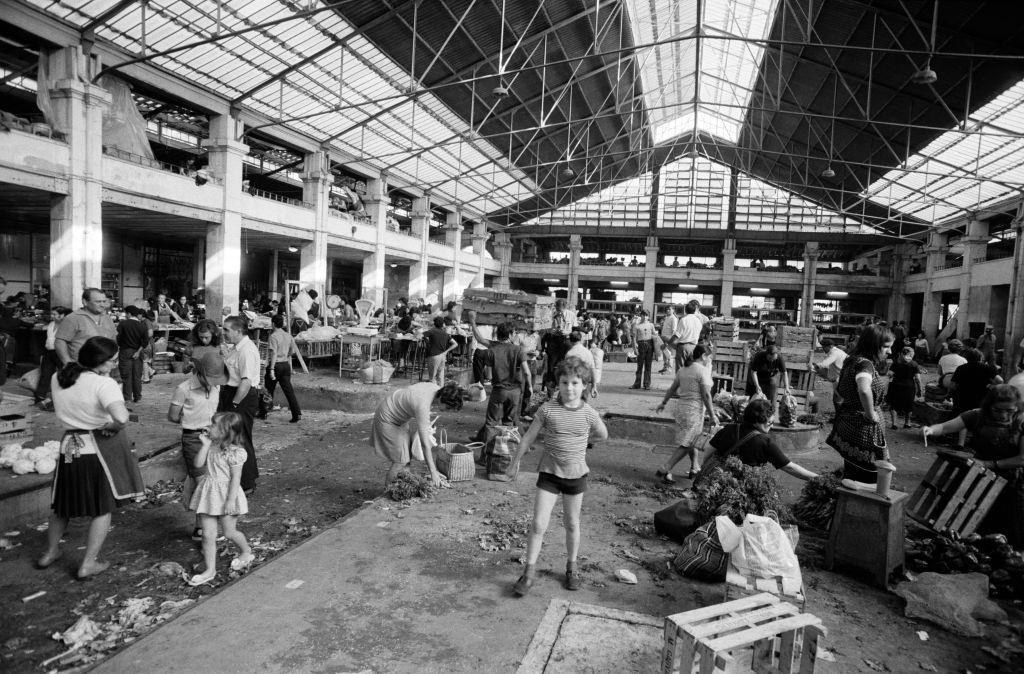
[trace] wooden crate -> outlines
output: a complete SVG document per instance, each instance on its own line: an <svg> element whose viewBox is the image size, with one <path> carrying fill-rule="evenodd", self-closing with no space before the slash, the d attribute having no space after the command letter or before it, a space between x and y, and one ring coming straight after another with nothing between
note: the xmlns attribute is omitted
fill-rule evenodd
<svg viewBox="0 0 1024 674"><path fill-rule="evenodd" d="M720 670L727 672L741 671L739 658L752 651L750 669L756 672L769 672L810 674L814 672L818 647L827 633L819 618L807 613L802 613L794 606L769 593L759 594L670 616L665 619L662 674L690 674L697 671L707 674Z"/></svg>
<svg viewBox="0 0 1024 674"><path fill-rule="evenodd" d="M14 415L28 415L33 405L33 401L32 397L4 392L0 392L2 399L0 399L0 417Z"/></svg>
<svg viewBox="0 0 1024 674"><path fill-rule="evenodd" d="M711 328L711 338L713 342L725 341L730 342L736 342L740 340L739 322L735 319L713 319L710 324Z"/></svg>
<svg viewBox="0 0 1024 674"><path fill-rule="evenodd" d="M1006 479L987 469L966 455L952 452L940 451L935 461L912 496L907 507L907 514L917 522L938 532L951 531L963 536L973 533L977 529L1007 483Z"/></svg>
<svg viewBox="0 0 1024 674"><path fill-rule="evenodd" d="M727 571L724 597L725 601L767 592L774 595L799 607L802 613L805 607L806 603L803 587L795 581L778 576L771 578L759 578L752 575L742 575L731 563Z"/></svg>
<svg viewBox="0 0 1024 674"><path fill-rule="evenodd" d="M798 347L813 348L815 339L816 328L812 327L801 327L781 325L777 327L778 333L778 342L780 346L789 347Z"/></svg>
<svg viewBox="0 0 1024 674"><path fill-rule="evenodd" d="M31 427L32 423L31 418L25 415L5 415L0 417L0 433L18 431L22 431Z"/></svg>
<svg viewBox="0 0 1024 674"><path fill-rule="evenodd" d="M739 393L745 389L749 354L749 349L746 342L729 340L714 341L714 351L712 363L713 378L725 379L731 378L730 390Z"/></svg>
<svg viewBox="0 0 1024 674"><path fill-rule="evenodd" d="M26 442L31 440L34 435L34 430L30 424L27 428L20 430L3 433L0 433L0 446L12 443L18 443L23 444Z"/></svg>
<svg viewBox="0 0 1024 674"><path fill-rule="evenodd" d="M522 329L544 330L552 327L555 299L551 297L529 294L521 292L502 292L487 288L474 288L465 290L463 297L463 311L475 310L477 323L484 325L496 325L507 322L512 323L515 328Z"/></svg>
<svg viewBox="0 0 1024 674"><path fill-rule="evenodd" d="M173 358L173 354L168 352L162 352L154 355L151 365L156 373L159 374L169 373L171 370L171 362Z"/></svg>

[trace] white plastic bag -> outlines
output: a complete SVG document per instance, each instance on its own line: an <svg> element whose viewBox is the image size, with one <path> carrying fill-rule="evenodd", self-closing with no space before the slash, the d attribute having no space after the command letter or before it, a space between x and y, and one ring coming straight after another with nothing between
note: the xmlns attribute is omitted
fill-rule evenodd
<svg viewBox="0 0 1024 674"><path fill-rule="evenodd" d="M18 384L22 387L34 392L38 387L41 372L40 368L36 368L21 376L18 381Z"/></svg>
<svg viewBox="0 0 1024 674"><path fill-rule="evenodd" d="M747 514L742 527L738 527L727 517L720 516L716 518L717 531L724 551L730 553L731 563L741 574L761 578L771 578L780 577L794 583L796 587L802 586L802 578L800 568L790 539L778 522L769 517Z"/></svg>

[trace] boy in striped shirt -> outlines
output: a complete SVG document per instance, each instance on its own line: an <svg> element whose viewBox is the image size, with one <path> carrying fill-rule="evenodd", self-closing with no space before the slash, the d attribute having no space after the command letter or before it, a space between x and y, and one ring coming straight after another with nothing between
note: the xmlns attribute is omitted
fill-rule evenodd
<svg viewBox="0 0 1024 674"><path fill-rule="evenodd" d="M560 363L554 373L558 382L559 394L556 399L544 403L535 414L533 422L521 441L520 454L528 452L540 433L544 431L543 452L538 470L537 490L534 506L534 517L528 539L526 572L514 583L513 592L520 597L526 595L535 581L537 561L553 507L560 495L562 499L567 554L566 587L570 590L578 590L582 583L577 561L580 539L580 517L583 493L586 489L589 469L586 463L587 439L602 440L608 438L608 431L598 412L583 399L583 390L590 386L592 373L578 358L570 357Z"/></svg>

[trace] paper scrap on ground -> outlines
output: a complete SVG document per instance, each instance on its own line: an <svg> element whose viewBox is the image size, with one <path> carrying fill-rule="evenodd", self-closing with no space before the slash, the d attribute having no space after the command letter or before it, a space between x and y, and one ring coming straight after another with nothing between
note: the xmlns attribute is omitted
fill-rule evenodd
<svg viewBox="0 0 1024 674"><path fill-rule="evenodd" d="M917 635L921 641L928 641L929 639L929 635L926 631L922 630L920 630L916 632Z"/></svg>
<svg viewBox="0 0 1024 674"><path fill-rule="evenodd" d="M621 582L628 584L637 584L638 580L635 574L625 569L618 569L615 574L617 579Z"/></svg>
<svg viewBox="0 0 1024 674"><path fill-rule="evenodd" d="M285 585L286 589L296 589L304 584L303 580L296 579L289 582Z"/></svg>

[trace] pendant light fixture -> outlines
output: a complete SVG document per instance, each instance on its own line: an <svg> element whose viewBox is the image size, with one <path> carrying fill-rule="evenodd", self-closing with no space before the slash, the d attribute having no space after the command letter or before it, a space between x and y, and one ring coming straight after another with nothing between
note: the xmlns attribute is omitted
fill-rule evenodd
<svg viewBox="0 0 1024 674"><path fill-rule="evenodd" d="M920 85L929 85L935 83L938 79L937 74L931 67L931 60L936 44L937 17L938 11L938 0L934 4L931 37L929 47L929 54L924 67L914 73L911 77L911 82Z"/></svg>
<svg viewBox="0 0 1024 674"><path fill-rule="evenodd" d="M497 98L503 98L507 96L509 92L508 86L504 78L504 71L505 67L504 58L504 41L506 0L502 0L500 17L499 36L499 47L498 70L499 82L497 86L492 90L492 94Z"/></svg>

